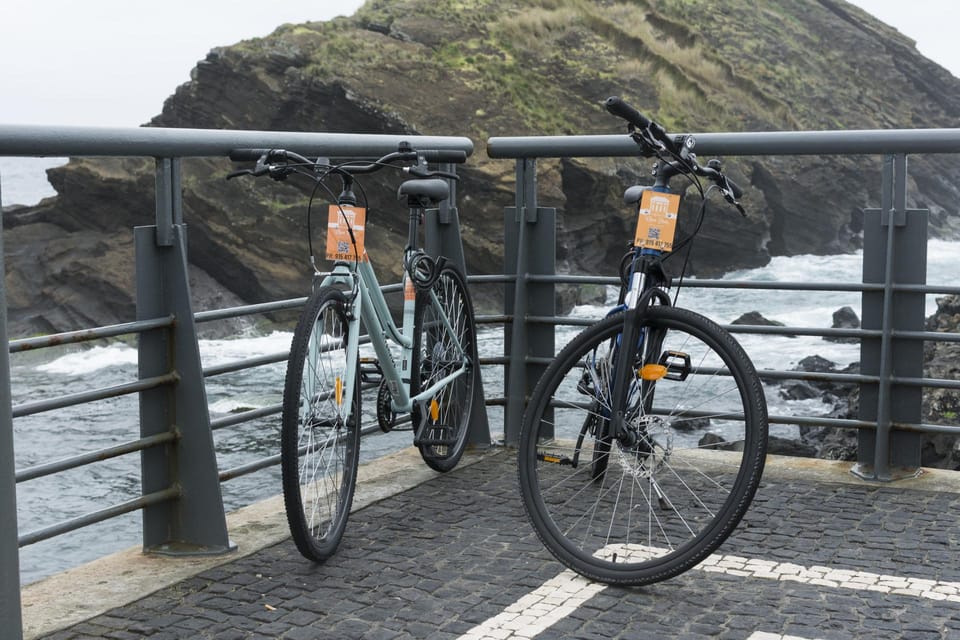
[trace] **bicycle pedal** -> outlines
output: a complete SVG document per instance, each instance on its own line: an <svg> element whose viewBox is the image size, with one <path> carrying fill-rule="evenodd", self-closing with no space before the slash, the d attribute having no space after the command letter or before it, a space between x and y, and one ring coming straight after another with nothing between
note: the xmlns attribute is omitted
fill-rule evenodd
<svg viewBox="0 0 960 640"><path fill-rule="evenodd" d="M659 360L659 365L666 367L666 374L661 376L665 379L675 381L683 381L687 378L691 371L691 360L689 355L683 352L673 351L664 351Z"/></svg>
<svg viewBox="0 0 960 640"><path fill-rule="evenodd" d="M575 461L568 457L564 456L556 456L556 455L538 452L536 455L537 459L543 462L558 464L562 466L571 466L575 468L577 464Z"/></svg>

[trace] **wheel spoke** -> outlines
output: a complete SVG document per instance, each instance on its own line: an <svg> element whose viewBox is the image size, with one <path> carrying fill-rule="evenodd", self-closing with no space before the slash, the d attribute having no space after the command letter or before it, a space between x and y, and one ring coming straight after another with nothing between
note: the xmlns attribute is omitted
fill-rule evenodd
<svg viewBox="0 0 960 640"><path fill-rule="evenodd" d="M694 313L657 306L642 321L641 334L656 348L640 343L637 355L627 356L618 343L624 316L615 316L584 331L563 350L544 375L527 409L520 441L519 472L522 496L530 519L551 552L570 567L594 579L621 584L642 584L672 576L694 564L719 545L740 519L760 479L767 430L765 405L755 372L739 345L723 329ZM614 350L637 363L622 403L623 431L612 437L604 430L617 409L611 398ZM646 361L666 366L659 378L640 380L639 373Z"/></svg>
<svg viewBox="0 0 960 640"><path fill-rule="evenodd" d="M352 347L348 344L349 326L344 295L335 289L321 289L310 298L295 332L285 386L281 456L286 511L294 541L303 555L315 561L323 560L334 552L343 534L353 495L359 452L359 383L352 384L347 366L349 352ZM352 399L344 398L343 389L354 389ZM348 416L346 407L352 407Z"/></svg>

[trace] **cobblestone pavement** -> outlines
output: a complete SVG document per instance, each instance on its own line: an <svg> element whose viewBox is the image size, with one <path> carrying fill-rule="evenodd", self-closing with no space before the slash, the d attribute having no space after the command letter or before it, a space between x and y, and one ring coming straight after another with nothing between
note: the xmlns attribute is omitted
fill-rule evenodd
<svg viewBox="0 0 960 640"><path fill-rule="evenodd" d="M512 637L510 619L521 613L535 593L578 591L582 596L555 618L538 617L540 638L706 638L739 639L960 638L960 495L896 487L815 483L768 476L743 524L720 549L721 558L672 580L647 587L628 589L593 585L561 569L539 542L526 521L518 495L513 455L503 451L352 514L340 552L322 566L305 562L289 540L206 572L126 606L45 637L66 640L93 638L183 638L250 639L524 637L523 624Z"/></svg>

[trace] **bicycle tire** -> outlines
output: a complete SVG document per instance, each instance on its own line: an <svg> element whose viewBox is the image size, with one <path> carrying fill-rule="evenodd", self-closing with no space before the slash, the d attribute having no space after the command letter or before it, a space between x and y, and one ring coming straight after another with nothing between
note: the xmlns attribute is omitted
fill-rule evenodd
<svg viewBox="0 0 960 640"><path fill-rule="evenodd" d="M760 482L765 459L768 427L766 405L761 383L745 351L729 333L705 317L684 309L653 305L639 319L641 333L660 349L663 369L644 370L645 375L662 376L653 383L642 382L644 389L657 389L654 397L640 398L639 368L657 356L636 347L624 419L634 437L634 444L612 439L608 461L599 475L591 440L605 437L606 427L588 432L583 414L598 403L606 409L599 422L609 424L609 395L612 384L611 350L616 349L626 315L620 312L584 330L562 350L538 383L526 412L519 440L518 471L522 500L530 522L544 545L560 562L588 578L605 583L628 586L648 584L675 576L699 564L729 536L745 513ZM585 371L591 381L588 397L583 397ZM571 445L579 429L582 446Z"/></svg>
<svg viewBox="0 0 960 640"><path fill-rule="evenodd" d="M454 468L465 450L473 406L475 387L479 378L475 324L472 303L463 277L457 269L449 264L441 269L433 286L428 290L418 292L415 313L411 385L411 395L415 395L466 364L466 372L441 389L434 398L436 403L425 418L430 422L422 434L416 434L423 415L421 408L415 405L412 412L413 426L417 438L415 442L425 463L436 471L445 472ZM431 302L430 290L436 294L456 338L441 320Z"/></svg>
<svg viewBox="0 0 960 640"><path fill-rule="evenodd" d="M284 387L281 439L281 468L285 508L291 535L300 553L312 561L321 562L334 554L343 536L354 494L359 458L361 399L358 371L354 372L355 382L352 408L349 416L343 416L342 396L348 375L346 370L347 354L358 346L349 343L347 299L341 291L331 286L318 289L309 297L294 333Z"/></svg>

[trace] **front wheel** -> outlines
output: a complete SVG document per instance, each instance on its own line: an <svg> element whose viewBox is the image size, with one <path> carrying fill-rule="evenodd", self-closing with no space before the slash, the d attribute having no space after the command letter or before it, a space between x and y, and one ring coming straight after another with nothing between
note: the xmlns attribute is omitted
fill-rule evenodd
<svg viewBox="0 0 960 640"><path fill-rule="evenodd" d="M473 309L464 279L458 270L448 265L441 270L436 281L430 289L418 293L415 312L411 389L411 395L416 395L447 378L448 382L422 405L415 404L412 414L415 442L425 463L435 470L445 472L457 466L466 445L475 391L479 376Z"/></svg>
<svg viewBox="0 0 960 640"><path fill-rule="evenodd" d="M625 317L622 312L586 329L561 351L539 381L527 410L520 435L518 467L522 499L529 518L542 542L561 562L586 577L609 584L642 585L673 577L695 566L713 552L733 530L746 511L759 484L765 458L768 424L763 390L754 368L735 338L713 322L688 310L656 305L642 312L638 344L626 351L631 359L626 396L615 408L611 395ZM623 427L619 434L610 433L614 411L621 412Z"/></svg>
<svg viewBox="0 0 960 640"><path fill-rule="evenodd" d="M319 288L309 297L294 334L284 388L281 441L281 466L285 508L292 537L301 555L313 561L323 561L334 553L343 535L352 502L359 459L360 429L360 383L356 369L348 371L348 354L358 348L349 341L347 301L343 293L335 288ZM352 403L347 402L348 377L353 379Z"/></svg>

